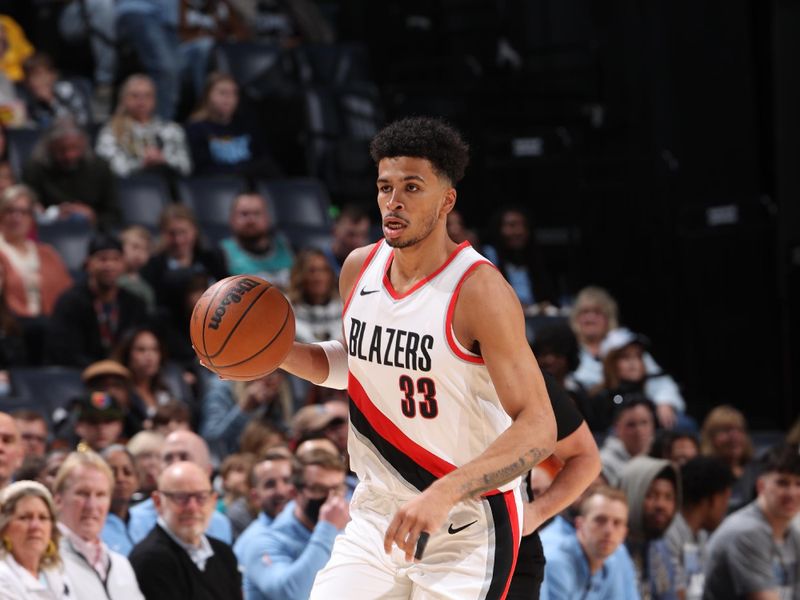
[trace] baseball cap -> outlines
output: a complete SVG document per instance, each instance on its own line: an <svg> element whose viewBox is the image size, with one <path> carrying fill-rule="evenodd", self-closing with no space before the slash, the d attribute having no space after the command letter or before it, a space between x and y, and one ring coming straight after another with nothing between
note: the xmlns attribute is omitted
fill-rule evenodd
<svg viewBox="0 0 800 600"><path fill-rule="evenodd" d="M98 423L124 419L124 415L120 406L113 396L105 392L101 392L97 391L82 395L78 397L74 401L74 406L77 413L77 420L80 421Z"/></svg>
<svg viewBox="0 0 800 600"><path fill-rule="evenodd" d="M87 257L99 252L106 250L116 250L122 253L122 244L116 237L103 232L98 232L90 240L87 252Z"/></svg>
<svg viewBox="0 0 800 600"><path fill-rule="evenodd" d="M316 404L303 407L294 415L291 421L291 432L293 437L298 438L308 433L312 433L321 431L335 421L344 419L343 417L330 410L324 404Z"/></svg>
<svg viewBox="0 0 800 600"><path fill-rule="evenodd" d="M635 343L647 348L649 345L649 341L645 336L633 332L629 329L625 328L618 328L608 332L600 347L599 352L600 358L605 358L611 352L618 350Z"/></svg>
<svg viewBox="0 0 800 600"><path fill-rule="evenodd" d="M119 362L109 359L105 359L91 364L85 368L81 375L82 381L87 382L99 376L114 375L121 377L127 380L131 380L131 374L129 370Z"/></svg>

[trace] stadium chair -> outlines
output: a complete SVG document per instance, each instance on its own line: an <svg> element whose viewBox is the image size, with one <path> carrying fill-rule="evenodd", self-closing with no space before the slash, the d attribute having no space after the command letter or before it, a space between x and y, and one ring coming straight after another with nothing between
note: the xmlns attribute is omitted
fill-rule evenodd
<svg viewBox="0 0 800 600"><path fill-rule="evenodd" d="M324 85L339 86L354 82L371 81L368 51L365 45L358 43L344 43L342 44L304 44L297 47L294 52L294 57L297 67L299 80L305 85Z"/></svg>
<svg viewBox="0 0 800 600"><path fill-rule="evenodd" d="M201 223L200 226L201 233L206 243L213 247L219 244L220 241L232 235L231 229L227 223Z"/></svg>
<svg viewBox="0 0 800 600"><path fill-rule="evenodd" d="M322 250L330 248L332 243L332 233L330 227L289 226L279 228L285 234L295 251L310 248Z"/></svg>
<svg viewBox="0 0 800 600"><path fill-rule="evenodd" d="M76 278L82 273L89 242L94 233L93 228L86 221L78 220L67 220L63 221L57 221L51 224L42 224L38 226L38 233L40 241L49 244L54 247L64 261L71 274Z"/></svg>
<svg viewBox="0 0 800 600"><path fill-rule="evenodd" d="M69 367L49 366L47 367L10 367L9 375L13 397L24 401L24 407L42 412L50 424L63 420L70 403L75 397L85 392L86 389L81 379L81 369Z"/></svg>
<svg viewBox="0 0 800 600"><path fill-rule="evenodd" d="M39 138L41 132L37 129L27 128L20 128L18 129L8 129L6 133L8 148L8 156L11 167L18 179L21 178L22 170Z"/></svg>
<svg viewBox="0 0 800 600"><path fill-rule="evenodd" d="M296 87L293 78L293 63L290 56L279 45L253 41L251 42L234 42L217 44L214 51L214 62L218 70L232 75L246 96L253 100L259 100L272 95L285 95Z"/></svg>
<svg viewBox="0 0 800 600"><path fill-rule="evenodd" d="M203 229L207 225L228 225L231 205L236 196L246 189L245 182L241 179L233 177L195 177L182 179L177 182L178 197L182 203L192 209Z"/></svg>
<svg viewBox="0 0 800 600"><path fill-rule="evenodd" d="M127 225L135 224L144 226L153 231L157 230L161 211L170 201L169 189L165 180L158 176L147 174L138 174L123 178L118 178L116 183L118 200L122 213L123 220Z"/></svg>
<svg viewBox="0 0 800 600"><path fill-rule="evenodd" d="M275 225L282 229L298 226L325 228L330 228L332 224L328 213L330 202L326 189L318 180L307 178L264 181L258 183L258 190L272 205L275 218Z"/></svg>

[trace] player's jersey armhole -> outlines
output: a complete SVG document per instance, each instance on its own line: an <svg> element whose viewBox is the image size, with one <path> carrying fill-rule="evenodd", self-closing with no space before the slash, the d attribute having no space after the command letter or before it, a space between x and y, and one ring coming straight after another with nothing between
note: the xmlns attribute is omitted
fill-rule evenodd
<svg viewBox="0 0 800 600"><path fill-rule="evenodd" d="M458 298L463 284L467 277L478 267L485 264L495 268L491 262L482 258L468 267L459 280L453 292L448 305L445 323L445 331L448 347L457 357L469 363L479 365L483 365L484 361L481 356L463 347L456 337L453 327L453 318Z"/></svg>
<svg viewBox="0 0 800 600"><path fill-rule="evenodd" d="M344 317L351 302L353 296L364 274L373 260L378 251L384 242L384 240L379 240L374 246L363 263L345 302L342 311L342 317Z"/></svg>

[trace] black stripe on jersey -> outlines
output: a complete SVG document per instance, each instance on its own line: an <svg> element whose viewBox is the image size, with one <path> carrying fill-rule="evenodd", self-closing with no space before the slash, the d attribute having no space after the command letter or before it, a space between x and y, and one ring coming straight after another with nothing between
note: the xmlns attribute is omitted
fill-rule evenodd
<svg viewBox="0 0 800 600"><path fill-rule="evenodd" d="M431 472L421 466L410 457L380 435L372 426L353 400L349 398L350 421L353 427L362 435L369 440L382 457L408 482L420 491L424 490L437 479Z"/></svg>
<svg viewBox="0 0 800 600"><path fill-rule="evenodd" d="M504 495L500 493L485 497L490 507L494 524L494 561L490 586L484 599L493 600L502 598L509 580L514 560L514 550L515 541L511 523L511 519Z"/></svg>

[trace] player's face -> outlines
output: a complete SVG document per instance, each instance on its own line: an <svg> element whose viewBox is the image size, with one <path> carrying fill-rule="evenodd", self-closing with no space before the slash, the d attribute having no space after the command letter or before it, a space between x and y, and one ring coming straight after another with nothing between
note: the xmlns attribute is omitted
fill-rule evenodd
<svg viewBox="0 0 800 600"><path fill-rule="evenodd" d="M251 493L258 506L269 516L274 518L294 496L295 491L291 478L291 464L288 460L268 460L258 464L255 469L255 485Z"/></svg>
<svg viewBox="0 0 800 600"><path fill-rule="evenodd" d="M588 503L586 513L576 519L576 529L578 538L585 552L592 558L596 560L604 560L614 552L624 540L627 533L628 508L624 502L599 495L595 495Z"/></svg>
<svg viewBox="0 0 800 600"><path fill-rule="evenodd" d="M676 512L676 504L675 487L671 481L659 478L654 480L650 485L645 495L643 503L643 518L645 530L656 536L660 536L667 528L671 522Z"/></svg>
<svg viewBox="0 0 800 600"><path fill-rule="evenodd" d="M378 166L378 205L381 212L384 237L389 245L396 248L404 248L413 246L426 239L438 225L445 226L447 214L454 205L456 193L447 178L438 176L428 159L407 157L382 158Z"/></svg>
<svg viewBox="0 0 800 600"><path fill-rule="evenodd" d="M788 473L770 472L759 477L757 485L760 502L769 515L782 520L791 520L800 510L800 476Z"/></svg>

